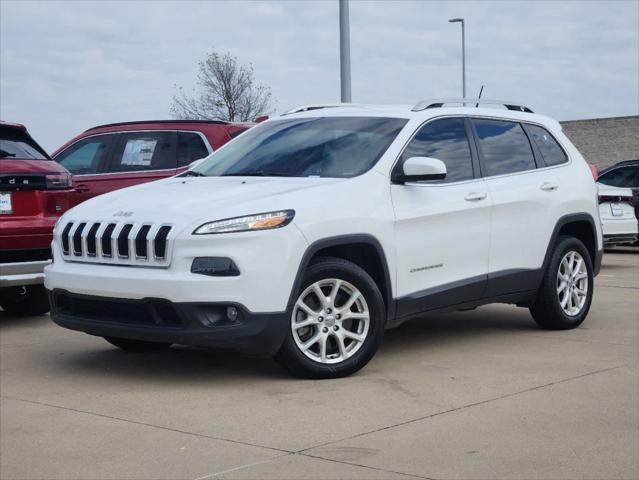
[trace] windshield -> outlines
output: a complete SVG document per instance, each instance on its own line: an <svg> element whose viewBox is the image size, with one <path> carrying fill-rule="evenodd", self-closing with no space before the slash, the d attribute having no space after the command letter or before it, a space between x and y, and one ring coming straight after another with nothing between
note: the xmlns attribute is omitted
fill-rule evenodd
<svg viewBox="0 0 639 480"><path fill-rule="evenodd" d="M226 176L351 177L359 175L370 169L380 158L406 123L405 119L371 117L321 117L317 118L293 119L268 122L250 129L196 167L190 174L209 176Z"/></svg>
<svg viewBox="0 0 639 480"><path fill-rule="evenodd" d="M5 159L29 159L48 160L49 158L46 154L31 138L27 133L22 130L15 128L0 127L0 160Z"/></svg>

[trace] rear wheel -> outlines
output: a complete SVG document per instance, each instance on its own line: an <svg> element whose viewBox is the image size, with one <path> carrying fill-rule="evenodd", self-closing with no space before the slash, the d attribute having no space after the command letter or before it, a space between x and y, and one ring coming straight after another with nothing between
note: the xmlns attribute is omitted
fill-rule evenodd
<svg viewBox="0 0 639 480"><path fill-rule="evenodd" d="M164 350L168 348L173 344L167 343L152 342L129 339L114 337L104 337L106 341L123 350L129 352L136 352L153 351Z"/></svg>
<svg viewBox="0 0 639 480"><path fill-rule="evenodd" d="M350 375L365 366L375 353L382 339L385 320L384 302L377 286L368 273L352 262L337 258L320 258L308 268L291 314L289 331L283 345L276 356L276 360L294 375L306 378L334 378Z"/></svg>
<svg viewBox="0 0 639 480"><path fill-rule="evenodd" d="M45 314L50 310L49 303L46 291L43 285L27 285L29 286L11 287L0 289L0 306L8 313L21 316L32 316Z"/></svg>
<svg viewBox="0 0 639 480"><path fill-rule="evenodd" d="M544 328L557 330L575 328L583 322L590 308L593 292L593 269L591 260L587 250L581 241L573 237L561 236L558 240L544 276L535 302L530 309L532 315L536 322Z"/></svg>

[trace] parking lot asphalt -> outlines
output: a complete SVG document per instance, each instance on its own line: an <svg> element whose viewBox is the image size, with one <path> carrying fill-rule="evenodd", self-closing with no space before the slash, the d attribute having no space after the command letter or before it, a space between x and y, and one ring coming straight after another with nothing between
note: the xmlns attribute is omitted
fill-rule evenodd
<svg viewBox="0 0 639 480"><path fill-rule="evenodd" d="M537 328L527 310L507 305L485 306L473 311L429 316L388 332L381 349L365 369L351 378L308 382L290 378L272 361L221 351L176 347L160 353L126 354L97 338L57 327L48 317L16 318L0 312L0 479L32 478L122 479L225 478L439 478L487 479L639 478L639 253L626 250L605 254L590 315L578 330L554 332Z"/></svg>

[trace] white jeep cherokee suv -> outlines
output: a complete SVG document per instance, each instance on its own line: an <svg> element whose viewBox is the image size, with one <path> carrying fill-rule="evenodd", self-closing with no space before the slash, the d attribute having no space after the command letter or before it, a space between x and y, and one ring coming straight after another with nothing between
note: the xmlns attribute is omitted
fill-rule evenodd
<svg viewBox="0 0 639 480"><path fill-rule="evenodd" d="M176 177L113 192L88 201L66 213L56 225L53 245L54 263L45 270L54 321L61 326L99 336L125 350L162 349L173 343L231 348L249 352L270 354L295 375L316 378L346 376L363 367L376 352L385 330L429 311L453 311L499 301L529 308L535 321L544 328L563 329L578 327L588 313L603 249L596 188L590 169L557 122L512 104L467 101L427 101L411 107L337 105L303 107L252 128L186 173Z"/></svg>

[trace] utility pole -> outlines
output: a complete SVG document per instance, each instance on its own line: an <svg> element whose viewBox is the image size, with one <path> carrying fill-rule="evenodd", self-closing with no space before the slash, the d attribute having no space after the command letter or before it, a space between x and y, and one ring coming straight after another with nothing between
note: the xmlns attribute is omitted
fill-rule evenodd
<svg viewBox="0 0 639 480"><path fill-rule="evenodd" d="M466 98L466 78L465 45L465 23L463 18L454 18L449 20L450 23L461 23L462 39L462 80L463 94L463 98Z"/></svg>
<svg viewBox="0 0 639 480"><path fill-rule="evenodd" d="M339 0L339 15L340 37L340 73L341 103L351 103L351 76L350 53L350 37L349 14L349 4L348 0Z"/></svg>

